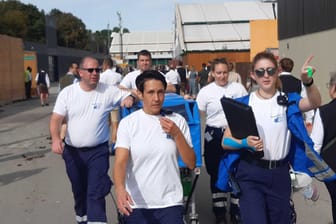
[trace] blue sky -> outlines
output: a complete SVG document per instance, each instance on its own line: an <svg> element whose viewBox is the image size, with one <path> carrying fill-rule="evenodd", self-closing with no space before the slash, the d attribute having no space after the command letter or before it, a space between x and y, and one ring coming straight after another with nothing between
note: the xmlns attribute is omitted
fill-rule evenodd
<svg viewBox="0 0 336 224"><path fill-rule="evenodd" d="M91 29L93 31L107 29L109 23L110 29L119 25L117 14L118 10L121 14L122 20L122 26L129 29L131 32L138 31L172 31L173 29L174 14L175 4L206 3L229 1L227 0L96 0L94 1L90 0L22 0L20 1L26 4L32 4L41 10L43 9L45 13L49 13L51 9L56 8L67 13L71 13L83 21L87 29ZM247 1L257 1L255 0L244 0ZM230 0L234 2L239 0Z"/></svg>

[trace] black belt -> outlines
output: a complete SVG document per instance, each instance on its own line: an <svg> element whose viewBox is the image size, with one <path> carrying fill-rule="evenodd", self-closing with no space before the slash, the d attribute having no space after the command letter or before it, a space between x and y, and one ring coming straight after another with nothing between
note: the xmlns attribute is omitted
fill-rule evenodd
<svg viewBox="0 0 336 224"><path fill-rule="evenodd" d="M66 147L73 150L88 151L94 149L95 149L106 144L108 147L108 142L106 142L108 141L104 142L95 146L91 147L76 147L69 145L66 143L65 142Z"/></svg>
<svg viewBox="0 0 336 224"><path fill-rule="evenodd" d="M282 167L287 164L288 164L288 160L287 159L277 160L271 160L257 159L245 157L243 157L242 160L243 160L250 164L266 169L273 169L277 168Z"/></svg>

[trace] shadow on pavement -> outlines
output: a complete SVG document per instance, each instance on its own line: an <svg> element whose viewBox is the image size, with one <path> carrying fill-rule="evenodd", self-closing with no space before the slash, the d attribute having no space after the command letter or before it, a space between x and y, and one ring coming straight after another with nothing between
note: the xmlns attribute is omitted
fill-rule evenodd
<svg viewBox="0 0 336 224"><path fill-rule="evenodd" d="M35 158L40 158L44 157L45 154L51 152L51 149L45 149L47 150L34 151L30 151L26 153L22 154L12 155L14 156L5 157L0 159L0 162L3 162L17 159L22 158L26 160L31 160Z"/></svg>
<svg viewBox="0 0 336 224"><path fill-rule="evenodd" d="M21 180L37 174L42 172L44 170L48 168L37 168L39 169L29 170L19 171L2 175L0 175L0 186L8 185L9 184L13 182L19 181Z"/></svg>

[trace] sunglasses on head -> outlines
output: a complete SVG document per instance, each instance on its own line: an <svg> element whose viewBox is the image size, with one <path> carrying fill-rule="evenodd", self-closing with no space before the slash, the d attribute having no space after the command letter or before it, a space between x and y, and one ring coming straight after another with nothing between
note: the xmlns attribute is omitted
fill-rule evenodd
<svg viewBox="0 0 336 224"><path fill-rule="evenodd" d="M82 68L80 69L85 70L89 72L89 73L93 73L94 70L96 73L100 73L101 71L101 69L99 68Z"/></svg>
<svg viewBox="0 0 336 224"><path fill-rule="evenodd" d="M272 76L273 75L276 73L276 68L270 67L266 68L267 69L263 68L260 68L255 70L255 74L259 77L263 77L266 71L268 74L268 75Z"/></svg>

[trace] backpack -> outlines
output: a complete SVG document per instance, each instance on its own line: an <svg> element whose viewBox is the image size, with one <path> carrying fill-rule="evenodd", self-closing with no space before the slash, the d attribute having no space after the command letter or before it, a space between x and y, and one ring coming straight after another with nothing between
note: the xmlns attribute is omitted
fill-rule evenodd
<svg viewBox="0 0 336 224"><path fill-rule="evenodd" d="M71 85L72 84L73 84L75 77L73 74L68 74L66 75L65 75L61 78L59 83L60 85L60 90L61 90L67 86Z"/></svg>

